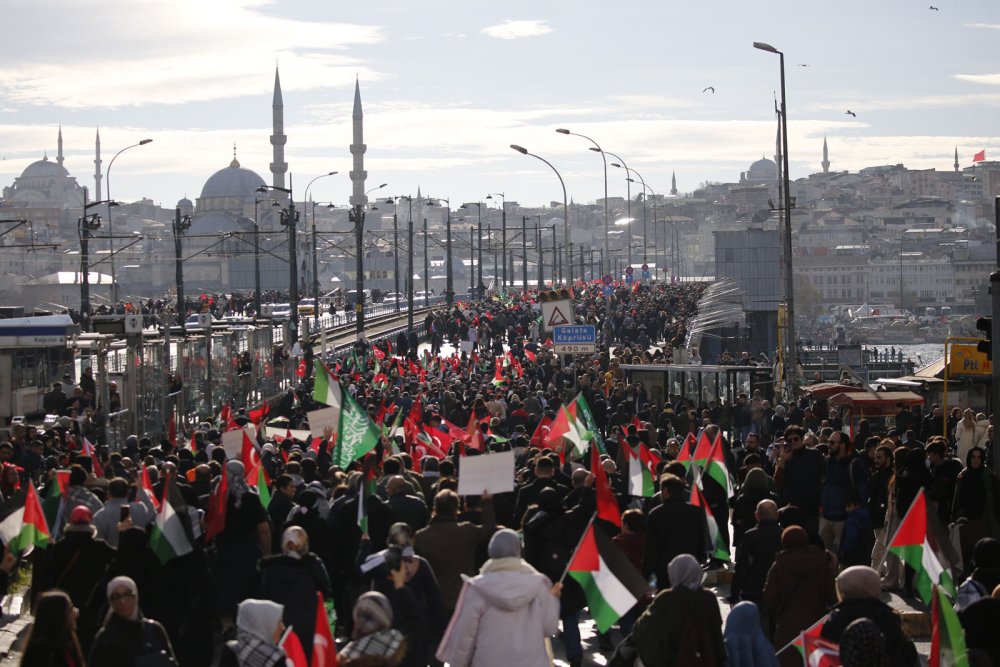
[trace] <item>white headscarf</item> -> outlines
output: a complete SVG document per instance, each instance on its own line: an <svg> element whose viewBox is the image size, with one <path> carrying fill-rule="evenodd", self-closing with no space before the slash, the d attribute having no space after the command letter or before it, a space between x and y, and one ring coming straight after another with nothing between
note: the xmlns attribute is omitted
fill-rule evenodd
<svg viewBox="0 0 1000 667"><path fill-rule="evenodd" d="M701 586L703 575L701 568L697 560L689 554L680 554L672 559L668 565L668 574L672 588L684 587L693 590L698 590Z"/></svg>
<svg viewBox="0 0 1000 667"><path fill-rule="evenodd" d="M140 620L140 614L138 602L138 590L135 581L129 577L125 576L118 576L109 581L106 588L106 594L109 604L111 603L111 597L115 590L121 588L125 588L135 596L136 604L132 614L129 619L135 621ZM115 612L109 608L108 616Z"/></svg>
<svg viewBox="0 0 1000 667"><path fill-rule="evenodd" d="M267 642L273 644L273 635L283 617L283 605L271 601L255 599L246 599L238 605L236 625L238 629L250 633Z"/></svg>

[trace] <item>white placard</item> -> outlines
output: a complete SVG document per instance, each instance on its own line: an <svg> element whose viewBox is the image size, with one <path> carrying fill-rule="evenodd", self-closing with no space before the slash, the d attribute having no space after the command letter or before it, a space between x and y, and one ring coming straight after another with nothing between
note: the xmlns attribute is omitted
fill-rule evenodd
<svg viewBox="0 0 1000 667"><path fill-rule="evenodd" d="M308 412L306 416L308 420L310 428L310 432L313 437L323 437L325 427L331 427L336 431L339 422L340 408L336 407L328 407Z"/></svg>
<svg viewBox="0 0 1000 667"><path fill-rule="evenodd" d="M228 458L240 458L242 450L244 430L240 429L227 431L222 434L222 446L226 453Z"/></svg>
<svg viewBox="0 0 1000 667"><path fill-rule="evenodd" d="M468 355L471 355L473 351L473 342L465 340L467 341L460 341L460 351Z"/></svg>
<svg viewBox="0 0 1000 667"><path fill-rule="evenodd" d="M484 489L493 494L514 491L514 451L507 451L500 453L463 457L460 463L459 470L458 495L481 495Z"/></svg>

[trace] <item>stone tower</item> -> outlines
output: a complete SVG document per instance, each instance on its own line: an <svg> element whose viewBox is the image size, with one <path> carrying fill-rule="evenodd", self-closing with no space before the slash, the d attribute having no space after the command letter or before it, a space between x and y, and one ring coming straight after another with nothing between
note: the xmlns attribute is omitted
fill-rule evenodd
<svg viewBox="0 0 1000 667"><path fill-rule="evenodd" d="M352 194L349 201L352 207L363 206L367 203L365 192L365 185L367 174L364 168L364 155L366 151L363 136L363 115L360 94L359 82L356 78L356 84L352 117L353 134L350 149L353 159L353 167L350 173L350 178L352 182Z"/></svg>
<svg viewBox="0 0 1000 667"><path fill-rule="evenodd" d="M101 144L99 132L99 128L97 128L95 143L95 172L94 176L95 184L95 196L94 201L100 201L102 197L102 171L101 148Z"/></svg>
<svg viewBox="0 0 1000 667"><path fill-rule="evenodd" d="M284 147L288 139L283 131L283 103L278 70L276 66L272 107L273 120L273 129L270 139L273 149L273 160L269 167L272 174L272 185L276 188L285 188L285 176L288 166L284 158Z"/></svg>
<svg viewBox="0 0 1000 667"><path fill-rule="evenodd" d="M823 147L822 151L823 157L821 164L824 173L829 173L830 161L829 162L827 139L824 135Z"/></svg>
<svg viewBox="0 0 1000 667"><path fill-rule="evenodd" d="M678 194L676 178L676 175L674 171L672 171L671 187L670 194L674 196Z"/></svg>
<svg viewBox="0 0 1000 667"><path fill-rule="evenodd" d="M57 163L61 168L64 162L63 139L60 125L58 130L57 149Z"/></svg>

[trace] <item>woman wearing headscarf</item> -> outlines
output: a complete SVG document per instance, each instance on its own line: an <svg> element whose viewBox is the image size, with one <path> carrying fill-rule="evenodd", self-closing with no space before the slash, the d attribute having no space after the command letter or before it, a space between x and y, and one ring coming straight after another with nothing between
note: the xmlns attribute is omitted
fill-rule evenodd
<svg viewBox="0 0 1000 667"><path fill-rule="evenodd" d="M963 556L965 563L971 559L975 545L981 538L988 537L1000 538L1000 480L994 472L985 466L985 450L979 447L973 447L968 452L966 458L966 468L958 475L953 506L953 515L956 520L962 518L965 522L960 531Z"/></svg>
<svg viewBox="0 0 1000 667"><path fill-rule="evenodd" d="M671 587L660 592L635 623L632 632L633 643L644 664L671 667L692 664L693 651L701 654L701 664L725 665L727 653L722 631L722 622L717 599L712 592L702 587L703 573L697 560L689 554L681 554L671 560L667 568Z"/></svg>
<svg viewBox="0 0 1000 667"><path fill-rule="evenodd" d="M282 605L267 600L247 599L239 604L236 617L237 639L226 642L219 667L284 667L286 663L286 653L278 645L285 628L282 618L284 610ZM312 637L310 633L309 647L312 645Z"/></svg>
<svg viewBox="0 0 1000 667"><path fill-rule="evenodd" d="M141 613L138 600L138 590L134 581L128 577L116 577L107 584L106 593L110 608L103 624L96 636L88 660L89 664L102 667L135 667L137 659L155 656L163 664L176 664L173 648L165 630L161 624L154 620L145 618Z"/></svg>
<svg viewBox="0 0 1000 667"><path fill-rule="evenodd" d="M900 619L893 609L880 599L881 591L879 574L873 569L866 566L851 566L839 574L836 580L837 595L839 602L831 609L829 617L823 626L821 636L826 639L839 644L846 629L855 619L866 618L874 622L885 638L886 648L892 667L913 667L917 659L916 650L912 642L903 632Z"/></svg>
<svg viewBox="0 0 1000 667"><path fill-rule="evenodd" d="M819 619L836 600L834 581L834 572L825 550L809 542L807 532L801 526L790 526L782 532L781 542L782 550L778 552L768 574L764 588L762 603L770 618L775 620L773 641L776 649L780 650ZM797 667L802 661L796 652L786 650L779 654L779 661L782 667Z"/></svg>
<svg viewBox="0 0 1000 667"><path fill-rule="evenodd" d="M550 664L544 640L558 631L560 584L552 585L551 581L521 558L520 538L513 530L503 529L495 533L488 544L489 558L475 578L466 581L454 613L437 652L437 658L453 667L489 667L506 664L527 667L545 667Z"/></svg>
<svg viewBox="0 0 1000 667"><path fill-rule="evenodd" d="M271 535L267 515L257 494L249 488L245 478L244 466L240 461L230 460L225 466L228 495L224 530L214 538L216 557L214 572L218 586L217 593L218 610L225 622L231 622L239 602L250 596L257 580L257 563L260 557L269 555L271 547Z"/></svg>
<svg viewBox="0 0 1000 667"><path fill-rule="evenodd" d="M859 618L850 623L841 636L839 647L842 667L890 667L885 638L878 626L868 618Z"/></svg>
<svg viewBox="0 0 1000 667"><path fill-rule="evenodd" d="M743 601L734 606L726 620L724 637L727 653L726 667L777 667L778 663L774 649L764 634L761 625L760 613L757 605L749 601Z"/></svg>
<svg viewBox="0 0 1000 667"><path fill-rule="evenodd" d="M397 667L403 660L407 652L407 643L403 634L398 630L392 628L393 620L392 606L386 596L373 590L360 596L354 608L352 616L353 620L352 640L338 654L338 662L341 667Z"/></svg>
<svg viewBox="0 0 1000 667"><path fill-rule="evenodd" d="M35 605L33 622L27 638L19 667L86 667L76 630L76 622L77 612L67 594L58 590L52 590L41 595Z"/></svg>
<svg viewBox="0 0 1000 667"><path fill-rule="evenodd" d="M284 623L298 635L307 659L311 656L317 609L316 594L321 593L324 599L330 598L330 584L327 572L322 561L309 549L309 540L306 531L296 525L285 529L281 539L282 554L262 558L259 564L260 576L260 597L284 606Z"/></svg>

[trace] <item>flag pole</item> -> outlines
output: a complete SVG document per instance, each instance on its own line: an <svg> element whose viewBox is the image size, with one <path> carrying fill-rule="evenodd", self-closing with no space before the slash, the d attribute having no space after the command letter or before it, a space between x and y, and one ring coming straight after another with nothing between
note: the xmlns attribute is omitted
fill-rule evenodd
<svg viewBox="0 0 1000 667"><path fill-rule="evenodd" d="M560 578L556 583L562 583L568 573L570 567L581 545L597 516L597 511L595 510L583 532Z"/></svg>

